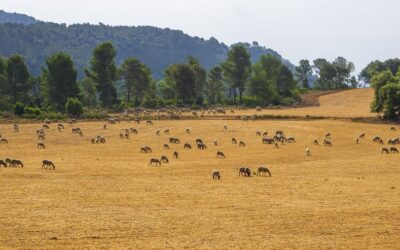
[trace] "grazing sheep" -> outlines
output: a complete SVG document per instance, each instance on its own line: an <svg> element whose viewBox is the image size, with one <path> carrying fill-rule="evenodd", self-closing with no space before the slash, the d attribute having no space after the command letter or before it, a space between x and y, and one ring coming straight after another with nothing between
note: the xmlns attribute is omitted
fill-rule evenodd
<svg viewBox="0 0 400 250"><path fill-rule="evenodd" d="M214 140L214 146L218 146L218 141L216 140Z"/></svg>
<svg viewBox="0 0 400 250"><path fill-rule="evenodd" d="M186 133L189 134L191 133L191 130L188 128L186 128Z"/></svg>
<svg viewBox="0 0 400 250"><path fill-rule="evenodd" d="M148 125L153 125L153 122L151 120L147 120L146 123Z"/></svg>
<svg viewBox="0 0 400 250"><path fill-rule="evenodd" d="M394 127L391 127L390 130L394 131L398 130Z"/></svg>
<svg viewBox="0 0 400 250"><path fill-rule="evenodd" d="M266 137L268 134L268 132L264 132L263 135L263 137Z"/></svg>
<svg viewBox="0 0 400 250"><path fill-rule="evenodd" d="M11 161L11 166L14 167L19 167L23 168L24 167L23 163L19 160L14 160L16 159L12 160Z"/></svg>
<svg viewBox="0 0 400 250"><path fill-rule="evenodd" d="M45 149L46 147L44 143L39 142L37 145L37 148L41 149Z"/></svg>
<svg viewBox="0 0 400 250"><path fill-rule="evenodd" d="M242 141L239 142L239 147L245 147L246 146L244 142Z"/></svg>
<svg viewBox="0 0 400 250"><path fill-rule="evenodd" d="M133 128L131 128L130 131L130 133L134 134L138 134L138 130Z"/></svg>
<svg viewBox="0 0 400 250"><path fill-rule="evenodd" d="M331 134L332 133L329 132L325 133L325 138L331 139L329 138L331 138Z"/></svg>
<svg viewBox="0 0 400 250"><path fill-rule="evenodd" d="M157 167L157 165L161 166L161 161L158 159L153 158L151 159L150 160L148 164L148 166L154 166L154 163Z"/></svg>
<svg viewBox="0 0 400 250"><path fill-rule="evenodd" d="M288 136L290 137L286 138L286 141L289 143L295 143L296 141L294 137L292 136Z"/></svg>
<svg viewBox="0 0 400 250"><path fill-rule="evenodd" d="M165 149L169 149L169 145L168 144L164 144L163 147Z"/></svg>
<svg viewBox="0 0 400 250"><path fill-rule="evenodd" d="M0 160L0 166L4 166L2 167L7 168L7 164L4 160Z"/></svg>
<svg viewBox="0 0 400 250"><path fill-rule="evenodd" d="M169 161L167 157L168 156L163 155L161 158L161 162L166 163L170 162Z"/></svg>
<svg viewBox="0 0 400 250"><path fill-rule="evenodd" d="M124 134L120 133L119 136L120 139L124 139Z"/></svg>
<svg viewBox="0 0 400 250"><path fill-rule="evenodd" d="M379 143L380 145L384 145L384 141L381 139L380 138Z"/></svg>
<svg viewBox="0 0 400 250"><path fill-rule="evenodd" d="M124 138L127 140L131 139L130 138L129 133L125 133Z"/></svg>
<svg viewBox="0 0 400 250"><path fill-rule="evenodd" d="M179 144L180 142L180 140L178 138L174 137L170 137L169 140L169 142L175 144Z"/></svg>
<svg viewBox="0 0 400 250"><path fill-rule="evenodd" d="M324 146L331 147L332 146L332 142L326 139L324 139Z"/></svg>
<svg viewBox="0 0 400 250"><path fill-rule="evenodd" d="M390 152L393 153L399 153L398 149L394 147L390 147Z"/></svg>
<svg viewBox="0 0 400 250"><path fill-rule="evenodd" d="M389 150L386 148L382 148L382 152L381 150L382 154L384 153L389 154Z"/></svg>
<svg viewBox="0 0 400 250"><path fill-rule="evenodd" d="M201 150L203 150L207 149L207 146L203 143L197 143L197 148Z"/></svg>
<svg viewBox="0 0 400 250"><path fill-rule="evenodd" d="M55 170L55 166L52 161L47 160L43 160L42 163L42 169L50 169Z"/></svg>
<svg viewBox="0 0 400 250"><path fill-rule="evenodd" d="M173 158L178 159L179 157L179 155L177 151L176 150L173 154Z"/></svg>
<svg viewBox="0 0 400 250"><path fill-rule="evenodd" d="M234 138L231 139L232 143L233 144L237 144L237 140Z"/></svg>
<svg viewBox="0 0 400 250"><path fill-rule="evenodd" d="M144 148L143 146L140 150L140 153L151 153L152 151L152 149L150 147L146 146Z"/></svg>
<svg viewBox="0 0 400 250"><path fill-rule="evenodd" d="M257 173L258 176L266 176L267 172L271 178L271 173L267 167L259 167Z"/></svg>
<svg viewBox="0 0 400 250"><path fill-rule="evenodd" d="M165 129L167 130L164 130L164 134L170 134L170 130L169 129Z"/></svg>
<svg viewBox="0 0 400 250"><path fill-rule="evenodd" d="M359 144L359 138L356 138L355 142L356 140L356 144Z"/></svg>
<svg viewBox="0 0 400 250"><path fill-rule="evenodd" d="M308 147L306 150L306 156L311 156L311 151Z"/></svg>
<svg viewBox="0 0 400 250"><path fill-rule="evenodd" d="M250 177L251 175L251 169L246 167L241 167L239 170L239 176L241 176Z"/></svg>
<svg viewBox="0 0 400 250"><path fill-rule="evenodd" d="M103 129L106 130L107 128L107 124L103 124Z"/></svg>
<svg viewBox="0 0 400 250"><path fill-rule="evenodd" d="M0 143L4 144L8 144L8 140L4 138L1 138L0 141Z"/></svg>
<svg viewBox="0 0 400 250"><path fill-rule="evenodd" d="M189 143L185 143L184 145L184 149L192 149L192 147Z"/></svg>
<svg viewBox="0 0 400 250"><path fill-rule="evenodd" d="M221 176L219 170L213 170L212 173L212 179L215 179L220 180Z"/></svg>
<svg viewBox="0 0 400 250"><path fill-rule="evenodd" d="M263 144L275 144L275 140L271 138L263 138L262 141Z"/></svg>
<svg viewBox="0 0 400 250"><path fill-rule="evenodd" d="M376 136L373 137L373 142L380 142L381 138L382 137Z"/></svg>
<svg viewBox="0 0 400 250"><path fill-rule="evenodd" d="M43 129L50 129L50 128L47 124L43 124Z"/></svg>
<svg viewBox="0 0 400 250"><path fill-rule="evenodd" d="M365 137L365 133L363 133L359 135L359 138L362 139Z"/></svg>
<svg viewBox="0 0 400 250"><path fill-rule="evenodd" d="M256 134L256 136L261 136L261 132L257 131Z"/></svg>
<svg viewBox="0 0 400 250"><path fill-rule="evenodd" d="M276 141L275 144L275 148L279 148L279 145Z"/></svg>
<svg viewBox="0 0 400 250"><path fill-rule="evenodd" d="M314 139L313 144L315 145L319 145L319 143L317 139Z"/></svg>
<svg viewBox="0 0 400 250"><path fill-rule="evenodd" d="M57 125L57 126L59 130L64 129L65 129L64 125L60 123Z"/></svg>
<svg viewBox="0 0 400 250"><path fill-rule="evenodd" d="M228 128L226 124L224 124L224 129L225 131L229 129Z"/></svg>
<svg viewBox="0 0 400 250"><path fill-rule="evenodd" d="M19 132L19 128L18 124L14 124L13 127L15 133Z"/></svg>
<svg viewBox="0 0 400 250"><path fill-rule="evenodd" d="M223 152L219 151L216 153L216 157L219 159L223 159L221 158L225 159L226 158Z"/></svg>
<svg viewBox="0 0 400 250"><path fill-rule="evenodd" d="M155 134L158 136L160 135L160 130L157 130Z"/></svg>

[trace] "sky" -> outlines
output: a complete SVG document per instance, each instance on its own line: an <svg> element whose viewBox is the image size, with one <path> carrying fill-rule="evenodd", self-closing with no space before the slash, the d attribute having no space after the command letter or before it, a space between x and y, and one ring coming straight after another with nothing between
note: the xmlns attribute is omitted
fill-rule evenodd
<svg viewBox="0 0 400 250"><path fill-rule="evenodd" d="M372 60L384 60L389 58L400 57L400 0L216 0L79 0L0 0L0 8L8 12L24 13L43 21L71 24L76 23L102 23L110 25L127 25L131 26L148 25L164 28L179 29L190 35L206 38L214 37L228 45L238 42L248 42L257 41L261 45L274 49L285 58L296 64L302 59L313 60L317 58L325 58L329 60L342 56L355 63L358 72Z"/></svg>

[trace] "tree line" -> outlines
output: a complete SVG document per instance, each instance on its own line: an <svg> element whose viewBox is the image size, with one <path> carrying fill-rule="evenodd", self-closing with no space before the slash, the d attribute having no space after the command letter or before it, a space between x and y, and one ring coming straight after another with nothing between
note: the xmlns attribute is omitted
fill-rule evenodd
<svg viewBox="0 0 400 250"><path fill-rule="evenodd" d="M70 55L63 52L59 52L47 57L39 77L31 77L23 57L19 55L13 55L8 58L0 58L0 108L4 110L11 110L16 104L31 108L77 115L83 112L83 107L101 107L107 109L123 109L140 106L152 108L173 105L237 105L256 106L279 105L291 105L300 102L300 93L310 87L310 79L314 81L314 87L325 89L341 88L351 86L354 79L350 76L355 66L344 58L339 57L332 62L322 59L315 60L313 66L306 60L301 60L293 72L286 66L282 60L271 55L261 55L256 63L252 63L248 47L243 44L232 45L227 54L227 60L207 71L195 57L188 57L186 62L173 64L164 69L164 77L158 81L153 79L150 68L139 60L131 57L125 59L118 67L115 60L117 52L112 42L104 42L96 46L92 53L89 66L84 71L85 77L79 81L76 67Z"/></svg>

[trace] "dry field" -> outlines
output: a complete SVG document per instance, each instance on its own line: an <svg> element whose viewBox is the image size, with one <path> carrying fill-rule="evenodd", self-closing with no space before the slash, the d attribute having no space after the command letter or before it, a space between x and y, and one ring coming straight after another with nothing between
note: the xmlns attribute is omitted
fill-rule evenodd
<svg viewBox="0 0 400 250"><path fill-rule="evenodd" d="M361 249L398 249L400 238L400 154L381 155L381 146L372 142L372 136L379 135L386 139L399 136L399 131L390 131L390 126L329 120L307 121L254 121L184 120L180 121L154 121L154 125L139 124L124 122L109 126L104 131L101 122L78 123L85 136L72 135L70 125L62 132L57 131L56 124L52 124L46 134L46 149L36 149L36 131L42 124L20 124L20 132L15 135L10 124L0 125L0 133L9 140L9 144L0 144L0 157L21 159L25 164L24 168L0 168L0 249L172 249ZM296 138L296 143L283 145L278 149L271 145L263 145L255 131L268 131L272 133L279 129ZM249 166L254 171L260 165L267 165L273 177L238 177L238 167ZM170 145L172 149L164 150L162 146L168 142L168 135L156 136L154 131L168 129L182 141L179 145ZM202 138L208 146L208 150L183 150L183 143L188 142L195 146L195 138ZM333 147L316 146L311 143L316 138L322 139L326 131L332 132ZM149 159L167 154L171 162L158 167L147 166ZM121 140L118 135L124 128L138 128L139 135L131 135L131 140ZM56 171L40 169L42 159L52 160L56 166ZM106 144L91 144L89 139L99 134L106 138ZM247 143L243 149L231 144L232 136ZM212 169L220 169L222 180L211 180ZM148 154L138 153L143 144L152 147L153 153ZM354 139L363 131L367 137L357 145ZM227 159L216 159L216 151L224 151ZM172 153L176 150L181 154L178 160L172 159ZM305 155L305 148L311 148L311 158ZM192 134L185 134L185 128L191 128ZM219 146L212 145L215 138L220 142ZM226 132L222 127L225 122L229 128Z"/></svg>
<svg viewBox="0 0 400 250"><path fill-rule="evenodd" d="M249 109L246 111L235 111L235 114L226 113L226 116L242 115L246 115L250 116L255 114L260 115L272 115L301 116L307 116L305 115L313 116L337 118L367 118L376 117L376 114L370 112L370 105L373 95L373 89L370 88L347 90L325 95L326 94L321 95L318 99L319 106L311 106L296 108L268 109L264 109L261 111L257 111L254 109ZM308 97L315 98L314 94L309 94ZM308 99L304 101L308 104Z"/></svg>

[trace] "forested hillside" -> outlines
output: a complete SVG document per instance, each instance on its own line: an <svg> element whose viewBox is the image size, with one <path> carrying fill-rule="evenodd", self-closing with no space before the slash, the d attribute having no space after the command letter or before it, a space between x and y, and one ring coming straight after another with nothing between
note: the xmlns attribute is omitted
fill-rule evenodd
<svg viewBox="0 0 400 250"><path fill-rule="evenodd" d="M56 52L62 51L71 55L78 69L78 75L82 77L84 68L88 66L91 54L96 45L105 41L111 41L115 46L118 52L116 59L118 65L122 63L123 59L130 57L135 57L150 67L153 74L156 79L162 78L164 69L169 65L180 62L185 62L188 56L196 57L205 68L209 69L225 60L229 47L214 38L207 40L197 37L192 37L178 30L164 29L146 26L131 27L81 24L69 25L41 22L32 23L28 25L22 24L16 18L18 14L6 14L16 17L14 18L3 18L0 27L0 55L6 57L16 54L24 56L32 74L39 75L44 62L46 58ZM252 61L255 62L261 54L270 54L282 60L279 53L254 43L245 45L252 55ZM293 66L285 59L285 64L292 70ZM9 23L2 23L5 19Z"/></svg>
<svg viewBox="0 0 400 250"><path fill-rule="evenodd" d="M9 13L2 10L0 10L0 23L5 23L9 22L14 23L24 24L26 25L36 23L37 21L35 18L28 16L24 14L13 13Z"/></svg>

